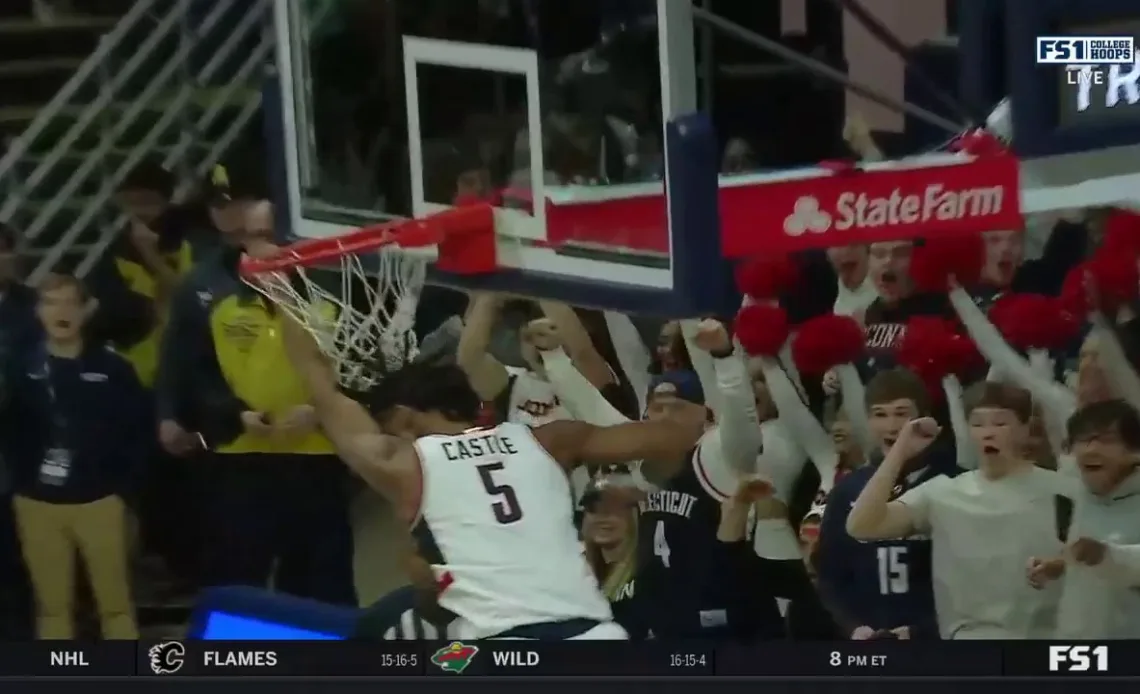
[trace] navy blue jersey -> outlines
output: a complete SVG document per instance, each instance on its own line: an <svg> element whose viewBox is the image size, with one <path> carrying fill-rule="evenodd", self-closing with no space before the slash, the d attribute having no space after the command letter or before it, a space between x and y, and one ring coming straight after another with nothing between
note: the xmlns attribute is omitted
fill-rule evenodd
<svg viewBox="0 0 1140 694"><path fill-rule="evenodd" d="M637 589L638 584L636 578L630 578L609 600L615 621L625 629L631 640L641 640L646 637L648 629L642 609L643 603L638 600Z"/></svg>
<svg viewBox="0 0 1140 694"><path fill-rule="evenodd" d="M716 534L720 519L720 503L707 492L698 479L694 459L691 455L685 468L644 501L639 519L637 598L650 629L656 637L693 637L710 633L703 629L726 626L730 597L730 585L724 578L727 574L727 554L719 545Z"/></svg>
<svg viewBox="0 0 1140 694"><path fill-rule="evenodd" d="M819 586L825 602L847 634L860 625L882 630L906 626L925 634L934 633L935 615L931 568L931 543L929 537L914 536L907 538L870 542L856 541L848 535L845 526L850 509L874 472L875 467L868 465L849 474L838 482L830 495L821 525L817 553ZM903 475L893 490L892 499L936 476L957 474L952 453L940 448L927 453L927 466Z"/></svg>

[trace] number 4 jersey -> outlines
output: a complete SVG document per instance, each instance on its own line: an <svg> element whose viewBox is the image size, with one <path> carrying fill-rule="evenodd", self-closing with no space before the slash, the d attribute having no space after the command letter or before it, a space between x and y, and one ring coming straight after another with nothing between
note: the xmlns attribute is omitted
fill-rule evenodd
<svg viewBox="0 0 1140 694"><path fill-rule="evenodd" d="M716 535L720 520L721 502L725 493L712 485L714 479L730 492L735 490L735 481L725 484L735 473L723 469L726 464L719 460L706 460L699 445L688 457L688 464L657 491L650 494L643 504L639 518L638 537L637 601L654 635L659 638L693 638L713 636L718 630L729 627L733 582L726 577L735 566L727 545L718 541ZM711 470L709 465L720 466Z"/></svg>
<svg viewBox="0 0 1140 694"><path fill-rule="evenodd" d="M574 508L567 475L525 425L510 423L451 436L427 436L416 441L423 479L420 515L412 530L422 557L432 565L440 587L438 603L468 623L461 630L466 638L486 638L524 625L580 619L611 622L612 613L582 552L573 522Z"/></svg>

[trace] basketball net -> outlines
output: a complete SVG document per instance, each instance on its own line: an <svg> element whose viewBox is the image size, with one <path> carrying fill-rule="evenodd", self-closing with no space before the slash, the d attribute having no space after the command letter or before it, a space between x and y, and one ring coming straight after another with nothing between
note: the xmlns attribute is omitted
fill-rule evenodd
<svg viewBox="0 0 1140 694"><path fill-rule="evenodd" d="M307 331L334 366L338 383L347 390L364 391L376 385L385 375L414 360L419 352L414 328L416 311L430 263L459 274L478 274L496 270L493 217L489 205L479 205L449 210L421 220L407 220L356 231L339 237L306 240L283 248L269 258L242 257L241 270L242 279L272 302ZM437 245L438 259L422 251Z"/></svg>
<svg viewBox="0 0 1140 694"><path fill-rule="evenodd" d="M338 383L345 388L362 391L371 388L387 373L395 370L417 357L418 347L413 328L418 301L426 280L428 260L402 251L397 247L381 248L375 256L379 264L366 269L363 255L351 254L341 256L338 276L314 279L305 267L296 267L292 273L281 271L258 274L250 283L306 330L314 339L318 348L335 366ZM325 288L335 284L335 291Z"/></svg>

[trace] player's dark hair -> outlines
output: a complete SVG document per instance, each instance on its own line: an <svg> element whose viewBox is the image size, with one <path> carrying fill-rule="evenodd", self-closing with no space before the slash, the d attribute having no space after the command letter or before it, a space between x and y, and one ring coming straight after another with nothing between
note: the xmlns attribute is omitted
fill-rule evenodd
<svg viewBox="0 0 1140 694"><path fill-rule="evenodd" d="M883 405L900 400L909 400L914 403L919 413L925 415L930 411L930 400L928 391L923 381L912 372L903 368L897 367L877 372L867 384L865 394L865 406L869 408L878 405Z"/></svg>
<svg viewBox="0 0 1140 694"><path fill-rule="evenodd" d="M1077 441L1115 430L1130 451L1140 451L1140 416L1134 408L1123 400L1108 400L1087 405L1076 411L1067 422L1067 435L1070 442Z"/></svg>
<svg viewBox="0 0 1140 694"><path fill-rule="evenodd" d="M478 416L482 402L470 384L465 373L456 365L413 362L385 376L366 396L367 406L374 416L381 416L398 405L420 412L436 412L450 420L458 422L474 422Z"/></svg>
<svg viewBox="0 0 1140 694"><path fill-rule="evenodd" d="M1021 423L1029 423L1033 413L1033 404L1031 395L1024 389L1008 384L985 381L969 387L964 396L966 414L981 408L988 408L1006 410L1013 412Z"/></svg>

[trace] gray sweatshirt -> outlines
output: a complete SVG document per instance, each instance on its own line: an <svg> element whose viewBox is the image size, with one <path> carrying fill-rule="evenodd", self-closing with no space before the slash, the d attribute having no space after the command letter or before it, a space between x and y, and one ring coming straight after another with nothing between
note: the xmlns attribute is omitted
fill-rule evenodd
<svg viewBox="0 0 1140 694"><path fill-rule="evenodd" d="M1094 495L1082 485L1074 497L1074 518L1069 534L1070 542L1083 537L1099 540L1109 546L1108 556L1099 566L1088 566L1076 563L1067 555L1056 635L1057 639L1140 639L1140 470L1123 481L1111 494L1102 497Z"/></svg>

